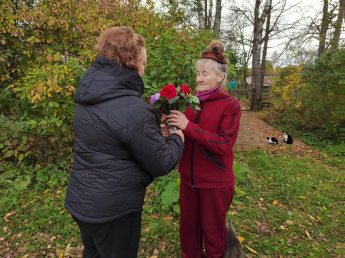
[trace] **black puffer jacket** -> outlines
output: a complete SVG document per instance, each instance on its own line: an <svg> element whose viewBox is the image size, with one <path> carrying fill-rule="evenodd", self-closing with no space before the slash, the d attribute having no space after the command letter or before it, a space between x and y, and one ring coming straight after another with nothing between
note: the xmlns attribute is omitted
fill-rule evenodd
<svg viewBox="0 0 345 258"><path fill-rule="evenodd" d="M171 171L178 163L183 151L183 143L180 135L174 134L164 139L161 133L159 120L154 110L140 98L144 90L143 80L138 73L126 66L119 68L117 64L103 57L97 57L93 65L86 71L77 91L75 99L77 103L73 127L75 136L74 155L74 160L67 192L65 205L72 215L79 220L90 223L106 223L129 213L142 212L146 187L151 183L154 177L164 175Z"/></svg>

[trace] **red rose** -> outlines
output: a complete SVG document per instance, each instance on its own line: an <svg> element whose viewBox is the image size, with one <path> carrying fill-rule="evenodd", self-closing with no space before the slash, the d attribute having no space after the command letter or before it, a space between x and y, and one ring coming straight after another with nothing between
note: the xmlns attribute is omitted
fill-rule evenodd
<svg viewBox="0 0 345 258"><path fill-rule="evenodd" d="M174 85L167 85L165 86L164 86L160 93L160 95L166 97L168 99L170 99L177 96L176 91L176 89Z"/></svg>
<svg viewBox="0 0 345 258"><path fill-rule="evenodd" d="M180 89L180 93L181 92L185 93L185 95L189 95L191 92L187 85L182 85Z"/></svg>

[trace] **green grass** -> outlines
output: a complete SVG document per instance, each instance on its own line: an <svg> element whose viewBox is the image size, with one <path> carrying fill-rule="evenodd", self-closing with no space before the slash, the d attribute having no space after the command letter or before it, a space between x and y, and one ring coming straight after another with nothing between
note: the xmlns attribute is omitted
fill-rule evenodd
<svg viewBox="0 0 345 258"><path fill-rule="evenodd" d="M254 149L235 153L237 163L248 165L251 170L244 183L238 185L239 194L235 195L233 203L228 213L228 220L231 220L239 237L244 239L242 243L245 254L249 257L296 257L341 257L344 244L340 237L343 232L344 211L342 194L344 158L321 155L299 154L286 147L285 151L274 154L264 149ZM0 257L25 257L46 257L50 255L57 257L76 257L81 255L81 241L78 228L64 207L64 200L66 188L63 184L69 169L64 165L46 168L42 168L4 163L0 167ZM139 257L180 257L179 230L179 214L171 208L163 209L157 189L162 189L162 182L166 183L179 177L176 171L168 176L155 181L148 189L143 215L141 240L139 250ZM29 182L25 182L25 176L29 176Z"/></svg>
<svg viewBox="0 0 345 258"><path fill-rule="evenodd" d="M235 225L238 235L244 237L244 247L250 252L246 245L261 255L275 255L307 257L311 256L318 257L328 257L332 255L340 257L341 245L340 241L341 213L341 172L339 168L330 166L310 157L297 156L293 153L272 154L259 150L251 150L242 154L251 169L251 173L242 187L246 191L246 196L235 198L230 216ZM246 227L252 229L247 231Z"/></svg>

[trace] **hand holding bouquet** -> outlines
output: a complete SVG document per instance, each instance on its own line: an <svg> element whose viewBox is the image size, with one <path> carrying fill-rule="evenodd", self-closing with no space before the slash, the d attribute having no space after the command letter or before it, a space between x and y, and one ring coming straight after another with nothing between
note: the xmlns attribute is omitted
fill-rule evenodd
<svg viewBox="0 0 345 258"><path fill-rule="evenodd" d="M187 85L183 85L177 88L173 85L167 85L163 87L160 93L153 94L150 98L150 103L154 108L167 115L170 114L170 110L177 110L183 113L189 106L193 110L200 110L198 104L200 103L199 98L191 94L191 92Z"/></svg>

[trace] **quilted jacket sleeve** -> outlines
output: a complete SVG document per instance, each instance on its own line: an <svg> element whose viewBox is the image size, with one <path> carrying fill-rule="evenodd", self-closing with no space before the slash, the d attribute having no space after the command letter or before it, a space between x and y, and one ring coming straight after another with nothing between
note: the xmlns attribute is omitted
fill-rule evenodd
<svg viewBox="0 0 345 258"><path fill-rule="evenodd" d="M237 137L238 132L241 113L240 109L234 108L231 104L225 111L219 124L217 133L213 133L206 130L202 128L197 124L190 121L187 126L184 132L185 134L200 144L204 148L209 151L218 155L223 155L233 148Z"/></svg>
<svg viewBox="0 0 345 258"><path fill-rule="evenodd" d="M165 139L162 135L161 131L154 116L147 116L135 127L127 139L126 145L130 153L134 156L140 167L155 177L165 175L175 168L179 161L182 155L184 145L180 135L174 134Z"/></svg>

